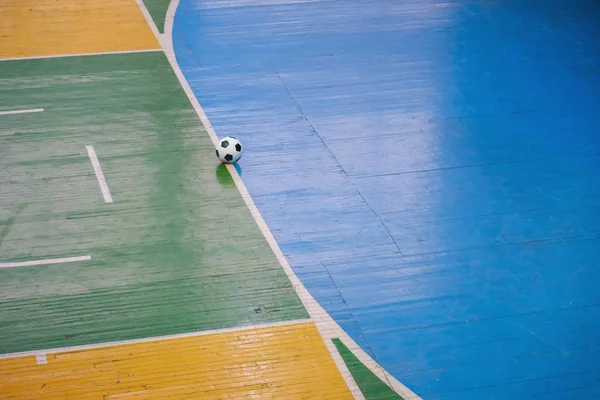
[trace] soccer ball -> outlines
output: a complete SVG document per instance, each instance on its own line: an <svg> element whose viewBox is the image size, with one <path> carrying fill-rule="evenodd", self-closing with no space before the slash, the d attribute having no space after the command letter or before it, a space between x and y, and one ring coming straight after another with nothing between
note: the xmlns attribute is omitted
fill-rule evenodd
<svg viewBox="0 0 600 400"><path fill-rule="evenodd" d="M221 139L216 149L216 154L220 161L224 163L230 164L235 163L241 158L242 154L242 146L239 140L234 137L226 137Z"/></svg>

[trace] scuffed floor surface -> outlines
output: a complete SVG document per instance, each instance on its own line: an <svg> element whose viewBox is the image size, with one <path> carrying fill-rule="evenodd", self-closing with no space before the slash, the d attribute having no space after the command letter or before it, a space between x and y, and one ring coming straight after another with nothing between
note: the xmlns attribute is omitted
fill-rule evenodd
<svg viewBox="0 0 600 400"><path fill-rule="evenodd" d="M246 149L240 165L244 182L296 273L315 297L350 335L395 377L425 399L600 399L600 268L600 158L599 154L600 90L599 6L597 2L580 0L432 1L223 1L181 0L175 19L174 38L178 62L218 134L239 136Z"/></svg>

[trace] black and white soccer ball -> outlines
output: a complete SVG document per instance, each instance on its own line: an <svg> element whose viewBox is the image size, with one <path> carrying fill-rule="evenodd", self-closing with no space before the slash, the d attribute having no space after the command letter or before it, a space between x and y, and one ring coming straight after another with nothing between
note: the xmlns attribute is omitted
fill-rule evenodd
<svg viewBox="0 0 600 400"><path fill-rule="evenodd" d="M241 158L242 154L242 146L240 142L237 138L233 137L226 137L221 139L216 149L216 154L220 161L224 163L231 164L235 163Z"/></svg>

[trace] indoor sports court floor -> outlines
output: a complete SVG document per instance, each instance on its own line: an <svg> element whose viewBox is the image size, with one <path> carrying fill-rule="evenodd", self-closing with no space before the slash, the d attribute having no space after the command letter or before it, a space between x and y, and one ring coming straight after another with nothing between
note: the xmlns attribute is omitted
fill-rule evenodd
<svg viewBox="0 0 600 400"><path fill-rule="evenodd" d="M476 0L278 0L0 0L0 399L238 399L261 398L309 399L600 399L600 142L600 8L594 1ZM240 138L245 152L237 167L218 165L213 141L228 134Z"/></svg>

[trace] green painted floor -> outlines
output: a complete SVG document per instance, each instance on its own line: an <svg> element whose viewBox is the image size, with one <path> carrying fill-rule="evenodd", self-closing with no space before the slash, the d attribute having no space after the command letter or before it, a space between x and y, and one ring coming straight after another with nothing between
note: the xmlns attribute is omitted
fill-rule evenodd
<svg viewBox="0 0 600 400"><path fill-rule="evenodd" d="M348 368L351 374L366 400L404 400L402 396L393 391L388 385L384 383L367 367L353 354L351 350L347 348L341 340L336 338L333 341L344 362Z"/></svg>
<svg viewBox="0 0 600 400"><path fill-rule="evenodd" d="M164 29L166 14L171 0L143 0L143 2L151 16L157 28L160 33L164 33Z"/></svg>
<svg viewBox="0 0 600 400"><path fill-rule="evenodd" d="M95 343L309 317L290 283L266 243L239 194L217 162L212 145L162 52L17 61L0 62L0 110L44 108L44 113L0 115L0 262L90 255L93 260L64 264L0 269L0 353ZM94 145L115 204L104 203L85 146Z"/></svg>

